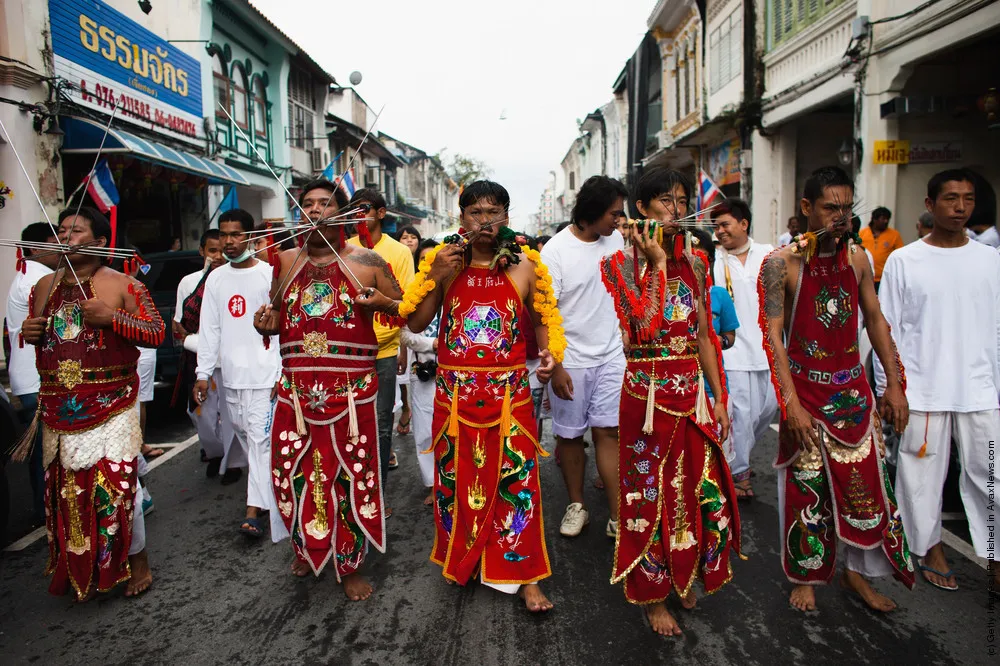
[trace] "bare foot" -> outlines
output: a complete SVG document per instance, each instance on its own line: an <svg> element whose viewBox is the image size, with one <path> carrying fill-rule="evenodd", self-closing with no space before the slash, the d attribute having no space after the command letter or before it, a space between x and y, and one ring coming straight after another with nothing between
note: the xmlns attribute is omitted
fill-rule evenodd
<svg viewBox="0 0 1000 666"><path fill-rule="evenodd" d="M304 577L308 575L311 570L307 562L305 562L296 557L291 567L291 570L294 575L298 577Z"/></svg>
<svg viewBox="0 0 1000 666"><path fill-rule="evenodd" d="M429 506L433 505L434 501L434 493L432 490L423 501L423 505L428 506Z"/></svg>
<svg viewBox="0 0 1000 666"><path fill-rule="evenodd" d="M668 611L664 602L661 602L647 606L646 611L647 617L653 631L660 635L669 637L682 635L682 631L674 618Z"/></svg>
<svg viewBox="0 0 1000 666"><path fill-rule="evenodd" d="M809 611L816 610L815 592L813 586L805 585L798 585L794 587L790 596L790 602L792 606L801 611Z"/></svg>
<svg viewBox="0 0 1000 666"><path fill-rule="evenodd" d="M128 581L125 593L126 597L132 597L137 596L147 591L151 585L152 581L152 575L148 560L146 548L135 555L131 555L128 557L131 572L131 576Z"/></svg>
<svg viewBox="0 0 1000 666"><path fill-rule="evenodd" d="M360 601L367 600L373 592L373 588L369 582L360 574L354 573L344 577L342 582L346 596L353 601Z"/></svg>
<svg viewBox="0 0 1000 666"><path fill-rule="evenodd" d="M921 573L926 580L933 585L950 589L958 589L957 581L954 575L945 576L940 574L951 573L951 569L946 558L942 544L940 543L930 548L926 555L919 563L923 567L928 569L921 569ZM935 571L926 570L931 569Z"/></svg>
<svg viewBox="0 0 1000 666"><path fill-rule="evenodd" d="M685 597L681 599L681 603L684 609L691 610L695 608L697 603L697 597L694 589L691 589Z"/></svg>
<svg viewBox="0 0 1000 666"><path fill-rule="evenodd" d="M876 592L865 578L860 573L845 569L841 579L841 585L846 589L855 593L873 610L881 612L889 612L896 609L896 604L889 598Z"/></svg>
<svg viewBox="0 0 1000 666"><path fill-rule="evenodd" d="M525 601L525 605L528 610L533 613L542 613L550 610L555 606L547 598L541 590L537 583L522 585L517 594Z"/></svg>

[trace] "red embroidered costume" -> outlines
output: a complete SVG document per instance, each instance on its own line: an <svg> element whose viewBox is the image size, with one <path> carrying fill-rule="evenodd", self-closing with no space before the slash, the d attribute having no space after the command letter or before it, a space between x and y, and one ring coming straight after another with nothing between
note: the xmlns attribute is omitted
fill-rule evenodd
<svg viewBox="0 0 1000 666"><path fill-rule="evenodd" d="M730 548L739 553L740 529L732 478L716 433L716 424L707 405L698 350L698 285L689 254L667 260L666 275L648 269L639 281L632 263L621 250L601 261L602 277L615 302L616 311L631 340L621 399L619 427L619 522L611 583L624 582L625 596L630 603L651 604L663 601L673 588L682 598L687 596L696 578L700 577L707 593L714 592L731 579Z"/></svg>
<svg viewBox="0 0 1000 666"><path fill-rule="evenodd" d="M77 283L59 282L39 316L49 317L48 327L36 352L41 385L39 395L46 488L46 519L50 556L46 572L53 574L50 593L64 595L71 586L81 601L94 591L106 591L131 578L128 556L132 538L132 524L137 481L136 459L142 444L136 400L139 386L137 345L155 347L164 339L164 324L144 287L135 281L128 286L138 305L138 315L117 309L111 329L96 329L84 322L81 301L97 297L92 279L83 282L84 298Z"/></svg>
<svg viewBox="0 0 1000 666"><path fill-rule="evenodd" d="M336 261L322 266L306 260L299 267L282 294L280 321L280 346L283 370L273 424L271 453L274 490L281 517L291 534L294 552L318 576L333 557L338 581L361 568L369 541L381 552L385 552L385 527L375 410L377 383L375 364L378 347L370 315L356 309L352 300L357 293Z"/></svg>
<svg viewBox="0 0 1000 666"><path fill-rule="evenodd" d="M552 575L545 545L536 452L546 455L539 447L525 358L526 348L522 328L533 324L525 319L521 296L505 271L469 266L460 272L445 291L439 337L432 448L435 454L435 537L431 560L443 567L443 576L464 585L479 572L484 582L496 584L530 584Z"/></svg>
<svg viewBox="0 0 1000 666"><path fill-rule="evenodd" d="M783 542L782 566L789 580L797 584L818 584L830 581L836 566L836 538L864 551L880 548L891 563L895 577L912 588L914 578L909 553L891 483L885 472L881 423L873 407L874 398L862 366L858 346L858 280L845 248L832 256L817 256L802 261L786 338L787 355L795 392L803 408L814 418L820 429L820 445L817 451L803 451L781 421L776 469L789 469L784 475L782 536ZM764 312L765 298L762 292L760 323L769 355L767 320ZM784 418L784 400L779 389L778 400ZM779 385L772 360L771 366L775 385ZM763 272L757 288L763 292Z"/></svg>

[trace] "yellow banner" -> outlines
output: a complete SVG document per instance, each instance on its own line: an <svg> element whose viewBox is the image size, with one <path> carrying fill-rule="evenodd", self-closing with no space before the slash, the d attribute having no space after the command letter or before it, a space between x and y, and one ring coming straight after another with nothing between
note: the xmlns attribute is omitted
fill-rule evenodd
<svg viewBox="0 0 1000 666"><path fill-rule="evenodd" d="M894 141L874 141L873 164L909 164L910 144L909 140L896 140Z"/></svg>

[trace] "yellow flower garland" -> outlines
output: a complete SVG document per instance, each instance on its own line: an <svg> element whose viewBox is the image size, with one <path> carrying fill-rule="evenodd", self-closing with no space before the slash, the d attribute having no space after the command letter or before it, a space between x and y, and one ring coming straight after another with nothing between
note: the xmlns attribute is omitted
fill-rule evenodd
<svg viewBox="0 0 1000 666"><path fill-rule="evenodd" d="M426 277L439 250L445 246L441 245L429 250L419 265L417 273L404 293L402 301L397 309L400 317L407 317L412 314L423 300L436 286L435 280Z"/></svg>
<svg viewBox="0 0 1000 666"><path fill-rule="evenodd" d="M552 289L552 281L547 268L541 260L540 253L524 244L520 249L535 265L536 282L533 302L534 308L547 328L548 334L548 349L556 363L562 363L567 345L562 324L562 318L558 310L557 302Z"/></svg>
<svg viewBox="0 0 1000 666"><path fill-rule="evenodd" d="M522 251L535 265L536 282L533 302L534 310L540 317L548 332L548 349L557 363L562 362L567 345L562 324L562 320L552 288L552 281L547 268L542 262L539 253L525 245L520 247ZM436 286L435 281L427 277L437 253L444 245L431 249L420 263L416 274L404 294L398 309L399 316L406 317L412 314L423 300Z"/></svg>

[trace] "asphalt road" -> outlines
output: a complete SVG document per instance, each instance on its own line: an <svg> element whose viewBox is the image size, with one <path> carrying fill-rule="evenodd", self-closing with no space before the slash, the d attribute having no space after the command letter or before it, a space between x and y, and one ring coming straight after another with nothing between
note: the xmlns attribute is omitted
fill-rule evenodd
<svg viewBox="0 0 1000 666"><path fill-rule="evenodd" d="M775 482L768 467L777 439L772 432L755 450L757 500L742 507L746 561L734 562L735 581L688 612L671 602L685 633L681 639L662 639L650 631L639 608L626 603L620 588L608 585L613 543L603 535L607 513L601 492L586 484L593 521L580 537L570 540L558 536L558 525L567 499L553 458L541 462L547 538L554 575L542 585L557 607L546 617L530 616L516 599L477 585L466 588L449 587L429 559L433 522L417 470L412 437L396 439L401 466L390 474L387 494L395 513L388 523L389 553L369 556L367 571L377 590L368 602L349 603L330 572L319 578L295 579L290 573L291 549L288 543L252 542L237 532L245 501L245 482L227 487L206 479L196 444L154 469L147 478L157 508L147 519L148 545L154 576L152 590L137 599L126 599L120 589L83 605L49 595L42 573L48 551L42 538L21 551L0 553L0 662L7 664L246 664L507 664L516 665L698 663L710 664L873 663L971 664L989 662L987 597L985 570L949 549L961 590L949 594L919 583L912 592L888 578L875 586L898 601L900 609L889 615L876 615L835 585L818 591L819 610L804 615L787 605L788 586L779 566ZM193 431L182 418L151 420L151 441L182 441Z"/></svg>

